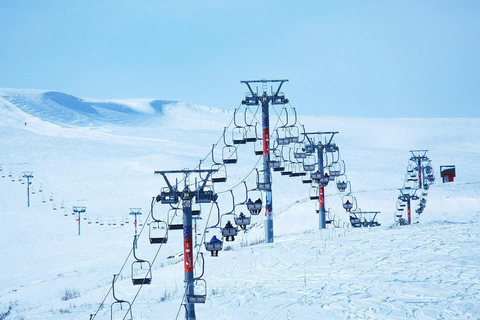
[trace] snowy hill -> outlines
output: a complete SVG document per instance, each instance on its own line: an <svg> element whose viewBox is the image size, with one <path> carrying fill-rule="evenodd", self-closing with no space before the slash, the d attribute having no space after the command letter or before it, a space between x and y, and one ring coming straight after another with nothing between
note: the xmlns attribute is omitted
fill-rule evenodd
<svg viewBox="0 0 480 320"><path fill-rule="evenodd" d="M319 231L314 202L309 199L309 185L275 174L273 190L275 244L263 244L263 217L253 217L255 227L240 235L218 258L205 257L205 278L207 282L207 303L196 306L197 319L480 319L479 229L480 217L480 119L372 119L313 115L298 117L309 131L339 131L336 140L353 190L363 210L380 210L381 227L369 229L335 228ZM149 243L147 218L151 201L165 184L162 178L153 174L155 170L195 168L203 158L205 169L211 166L211 146L220 141L225 126L231 130L233 112L166 100L105 100L83 99L59 92L0 88L0 142L2 177L0 181L0 249L2 259L0 279L0 315L12 303L16 303L7 319L86 319L98 310L95 319L110 319L110 305L113 301L110 289L113 274L121 272L115 288L119 298L133 302L134 319L151 318L179 319L185 317L181 303L183 295L182 232L170 232L168 243L160 247ZM427 207L416 226L392 227L398 189L402 185L411 149L428 149L437 180L429 192ZM216 188L222 214L232 208L231 187L237 201L244 199L243 179L251 188L255 183L255 166L258 160L250 144L238 147L239 163L228 168L228 182ZM141 289L131 284L132 245L134 230L130 208L142 208L137 255L152 262L152 284ZM340 221L348 221L339 192L330 186L326 188L327 205ZM438 166L453 163L457 168L457 182L443 185L439 181ZM216 221L216 209L203 205L199 231ZM21 178L23 171L33 171L31 207L27 208L26 189ZM87 211L81 222L81 236L78 236L78 223L72 213L72 206L85 206ZM169 207L156 204L155 216L166 217ZM214 157L221 157L221 148L214 149Z"/></svg>

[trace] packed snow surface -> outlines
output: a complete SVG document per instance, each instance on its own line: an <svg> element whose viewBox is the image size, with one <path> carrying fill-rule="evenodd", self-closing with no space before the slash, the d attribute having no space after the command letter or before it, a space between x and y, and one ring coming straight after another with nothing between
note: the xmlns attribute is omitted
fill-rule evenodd
<svg viewBox="0 0 480 320"><path fill-rule="evenodd" d="M263 216L252 216L253 226L226 245L217 258L205 254L206 303L195 305L197 319L480 319L480 119L374 119L312 115L298 117L308 131L339 131L335 137L354 194L361 209L381 212L378 216L381 227L353 229L347 226L348 217L342 207L342 196L333 185L326 188L326 203L342 227L319 230L314 201L309 198L309 184L273 173L274 244L264 244ZM170 231L168 244L149 244L150 202L166 185L162 177L154 174L155 170L194 169L204 157L201 169L212 166L211 148L215 143L214 160L221 160L224 128L226 141L231 141L234 113L182 102L162 100L108 100L84 99L53 91L0 89L0 174L0 247L2 261L0 271L0 314L13 307L6 319L89 319L92 313L96 319L110 319L112 275L121 273L114 290L117 298L131 302L134 319L183 319L183 248L182 231ZM438 181L429 190L427 206L418 223L408 226L393 226L396 198L403 183L410 150L427 149ZM255 166L262 166L252 144L238 146L238 164L228 166L227 183L216 184L221 215L232 211L231 187L236 204L245 200L244 179L251 190L256 180ZM137 257L152 262L152 285L133 286L131 280L132 246L135 229L129 208L141 208ZM197 248L205 253L203 243L219 230L212 228L204 235L204 227L215 225L218 219L216 206L202 205L202 220L198 221ZM457 176L455 182L442 185L438 166L456 164ZM154 217L166 220L170 207L159 203L154 206ZM33 172L28 208L24 172ZM79 222L72 213L73 206L87 207ZM196 275L202 272L202 258L197 254ZM250 191L249 197L260 197L260 192ZM276 112L272 112L271 126L275 125ZM248 110L258 121L261 114Z"/></svg>

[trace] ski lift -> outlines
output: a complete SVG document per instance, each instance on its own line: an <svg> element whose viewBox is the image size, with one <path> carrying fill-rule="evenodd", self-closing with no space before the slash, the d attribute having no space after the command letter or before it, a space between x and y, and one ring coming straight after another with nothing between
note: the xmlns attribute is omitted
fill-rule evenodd
<svg viewBox="0 0 480 320"><path fill-rule="evenodd" d="M56 211L57 209L56 205L55 204L54 202L52 205L52 209Z"/></svg>
<svg viewBox="0 0 480 320"><path fill-rule="evenodd" d="M223 241L213 242L209 241L205 241L204 244L206 250L212 252L212 256L214 251L218 251L217 252L222 250L223 248ZM215 204L217 208L217 216L218 214L217 223L214 225L206 228L205 231L205 235L207 235L210 231L214 229L218 230L221 235L221 229L218 225L220 224L220 210L217 202L215 202Z"/></svg>
<svg viewBox="0 0 480 320"><path fill-rule="evenodd" d="M39 192L43 192L42 188L42 184L40 184Z"/></svg>
<svg viewBox="0 0 480 320"><path fill-rule="evenodd" d="M303 162L303 169L306 171L311 172L315 170L316 164L315 156L313 155L307 155Z"/></svg>
<svg viewBox="0 0 480 320"><path fill-rule="evenodd" d="M168 211L167 217L168 229L171 230L183 230L183 214L181 215L176 212L180 209L176 208L173 208Z"/></svg>
<svg viewBox="0 0 480 320"><path fill-rule="evenodd" d="M229 145L227 145L223 147L222 151L222 155L223 163L226 164L233 164L237 163L238 158L237 149L235 146Z"/></svg>
<svg viewBox="0 0 480 320"><path fill-rule="evenodd" d="M310 176L305 175L302 179L302 183L307 184L311 184L313 181Z"/></svg>
<svg viewBox="0 0 480 320"><path fill-rule="evenodd" d="M188 294L186 295L187 301L187 303L205 303L207 290L206 281L203 279L197 278L193 280L193 284L190 284L190 286L194 285L193 286L194 293L192 295ZM187 286L187 292L189 291Z"/></svg>
<svg viewBox="0 0 480 320"><path fill-rule="evenodd" d="M168 239L168 232L167 223L164 221L159 220L155 220L150 223L149 230L149 235L150 243L153 244L162 244L167 243Z"/></svg>
<svg viewBox="0 0 480 320"><path fill-rule="evenodd" d="M62 209L66 208L65 207L64 202L62 199L62 203L60 207Z"/></svg>
<svg viewBox="0 0 480 320"><path fill-rule="evenodd" d="M336 186L337 184L337 189L341 192L345 192L345 190L346 190L348 186L348 182L344 181L339 181L341 180L337 181Z"/></svg>
<svg viewBox="0 0 480 320"><path fill-rule="evenodd" d="M432 167L430 166L432 165L428 165L425 167L425 171L427 175L431 175L433 171Z"/></svg>
<svg viewBox="0 0 480 320"><path fill-rule="evenodd" d="M343 166L342 163L337 161L330 164L328 167L330 177L332 177L334 178L344 174L344 170L341 170L344 168L344 164Z"/></svg>
<svg viewBox="0 0 480 320"><path fill-rule="evenodd" d="M299 140L300 130L298 126L296 125L297 123L297 115L296 108L292 108L292 109L294 113L294 119L295 119L293 124L287 127L288 128L289 142L292 143L297 143Z"/></svg>
<svg viewBox="0 0 480 320"><path fill-rule="evenodd" d="M42 203L46 203L46 200L44 196L42 194Z"/></svg>
<svg viewBox="0 0 480 320"><path fill-rule="evenodd" d="M349 194L342 197L343 208L348 212L350 212L357 207L356 204L356 198L350 194Z"/></svg>
<svg viewBox="0 0 480 320"><path fill-rule="evenodd" d="M169 187L165 187L161 188L161 191L158 197L157 201L159 201L163 204L174 204L178 203L178 196L176 190L176 186L171 188Z"/></svg>
<svg viewBox="0 0 480 320"><path fill-rule="evenodd" d="M232 130L232 138L233 144L246 144L247 141L246 136L246 129L243 127L237 126L239 127L234 127Z"/></svg>
<svg viewBox="0 0 480 320"><path fill-rule="evenodd" d="M319 188L316 186L312 186L309 191L309 195L311 200L318 200L319 198Z"/></svg>
<svg viewBox="0 0 480 320"><path fill-rule="evenodd" d="M49 201L53 201L53 193L52 193L49 199Z"/></svg>
<svg viewBox="0 0 480 320"><path fill-rule="evenodd" d="M246 230L246 226L250 225L251 221L251 217L245 216L242 211L240 214L241 215L235 216L234 221L235 219L235 224L245 231ZM261 209L261 204L260 206L260 211ZM248 204L247 205L248 207Z"/></svg>
<svg viewBox="0 0 480 320"><path fill-rule="evenodd" d="M257 126L256 124L254 125L247 125L245 132L246 143L247 142L255 142L259 139L257 133Z"/></svg>
<svg viewBox="0 0 480 320"><path fill-rule="evenodd" d="M232 225L231 220L227 219L232 219L232 221L235 217L234 213L235 207L235 201L234 197L233 190L229 189L232 197L232 210L220 216L220 226L223 226L226 219L228 221L227 222L224 227L221 227L221 228L222 237L226 237L226 241L234 241L234 237L238 235L238 229L234 226Z"/></svg>
<svg viewBox="0 0 480 320"><path fill-rule="evenodd" d="M281 171L281 175L286 175L290 176L293 172L293 168L292 163L288 162L287 161L284 165L284 169L285 170Z"/></svg>
<svg viewBox="0 0 480 320"><path fill-rule="evenodd" d="M222 159L224 164L233 164L237 163L238 158L237 149L234 145L228 144L226 140L226 128L227 130L226 126L224 129L223 136L224 146L222 149ZM213 149L212 151L212 158L213 156Z"/></svg>
<svg viewBox="0 0 480 320"><path fill-rule="evenodd" d="M154 209L155 199L153 199L151 205L151 209L152 221L149 226L149 239L151 244L155 244L160 243L162 244L167 243L168 239L168 226L166 222L161 220L154 217Z"/></svg>
<svg viewBox="0 0 480 320"><path fill-rule="evenodd" d="M260 170L256 169L257 173L257 189L263 191L271 191L271 181L266 181L265 178L265 172L262 170L258 171Z"/></svg>
<svg viewBox="0 0 480 320"><path fill-rule="evenodd" d="M303 146L296 146L294 150L294 155L295 159L300 160L304 159L308 156L307 155Z"/></svg>
<svg viewBox="0 0 480 320"><path fill-rule="evenodd" d="M198 203L211 203L211 202L216 200L217 199L217 195L215 194L213 190L213 186L204 185L203 187L198 187L198 188L195 195L195 202Z"/></svg>
<svg viewBox="0 0 480 320"><path fill-rule="evenodd" d="M186 297L187 303L205 303L206 299L207 292L207 288L206 281L202 278L204 274L204 257L202 252L200 252L202 259L202 272L200 276L193 279L192 283L188 283L190 284L186 287Z"/></svg>
<svg viewBox="0 0 480 320"><path fill-rule="evenodd" d="M213 183L219 183L226 182L227 178L227 173L226 166L222 164L213 164L211 168L212 170L216 170L212 173L211 178Z"/></svg>
<svg viewBox="0 0 480 320"><path fill-rule="evenodd" d="M295 177L306 176L306 172L302 170L302 164L300 163L292 163L292 174L291 172L290 177Z"/></svg>
<svg viewBox="0 0 480 320"><path fill-rule="evenodd" d="M134 236L133 249L133 255L136 261L133 262L131 267L132 275L132 281L133 285L140 285L147 284L147 285L151 284L152 277L151 272L151 266L150 262L146 261L147 260L140 259L136 256L136 252L135 248L136 246L137 236Z"/></svg>
<svg viewBox="0 0 480 320"><path fill-rule="evenodd" d="M285 169L282 154L283 151L279 149L273 149L272 156L270 160L270 165L273 170L277 172L279 171L283 171Z"/></svg>
<svg viewBox="0 0 480 320"><path fill-rule="evenodd" d="M259 138L255 141L254 146L254 151L255 155L263 155L263 139Z"/></svg>
<svg viewBox="0 0 480 320"><path fill-rule="evenodd" d="M133 317L130 302L116 298L115 293L115 289L114 289L116 278L119 275L115 274L114 275L112 283L112 291L113 297L115 301L111 304L111 320L133 320Z"/></svg>
<svg viewBox="0 0 480 320"><path fill-rule="evenodd" d="M285 126L281 126L276 129L276 138L278 145L285 146L283 145L288 145L290 142L290 138L288 134L288 128Z"/></svg>
<svg viewBox="0 0 480 320"><path fill-rule="evenodd" d="M234 127L232 130L232 140L234 145L240 144L244 144L247 142L246 137L246 131L245 127L241 126L236 123L236 114L238 110L238 108L234 110L233 123L234 121Z"/></svg>
<svg viewBox="0 0 480 320"><path fill-rule="evenodd" d="M36 193L33 187L30 189L33 196L34 193L35 195Z"/></svg>
<svg viewBox="0 0 480 320"><path fill-rule="evenodd" d="M324 174L318 171L314 172L311 172L310 176L312 180L317 183L324 187L326 187L328 184L330 180L330 178L328 174L326 173Z"/></svg>

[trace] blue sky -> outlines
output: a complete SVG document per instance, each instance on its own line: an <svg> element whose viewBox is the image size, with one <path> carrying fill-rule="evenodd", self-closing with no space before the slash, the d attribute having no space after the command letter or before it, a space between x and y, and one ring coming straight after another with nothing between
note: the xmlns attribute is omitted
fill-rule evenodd
<svg viewBox="0 0 480 320"><path fill-rule="evenodd" d="M132 0L12 1L0 0L0 87L43 89L54 90L88 98L155 98L187 101L217 107L232 109L238 106L247 89L240 81L265 78L290 80L282 89L300 114L308 114L373 117L480 117L480 1L282 1L250 0L208 1Z"/></svg>

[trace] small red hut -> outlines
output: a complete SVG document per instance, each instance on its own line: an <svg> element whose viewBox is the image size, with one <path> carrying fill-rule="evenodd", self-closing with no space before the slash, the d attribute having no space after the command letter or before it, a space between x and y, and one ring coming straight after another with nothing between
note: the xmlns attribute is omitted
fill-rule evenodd
<svg viewBox="0 0 480 320"><path fill-rule="evenodd" d="M442 179L443 183L449 182L453 182L456 175L455 169L455 165L443 165L445 166L440 166L440 172Z"/></svg>

